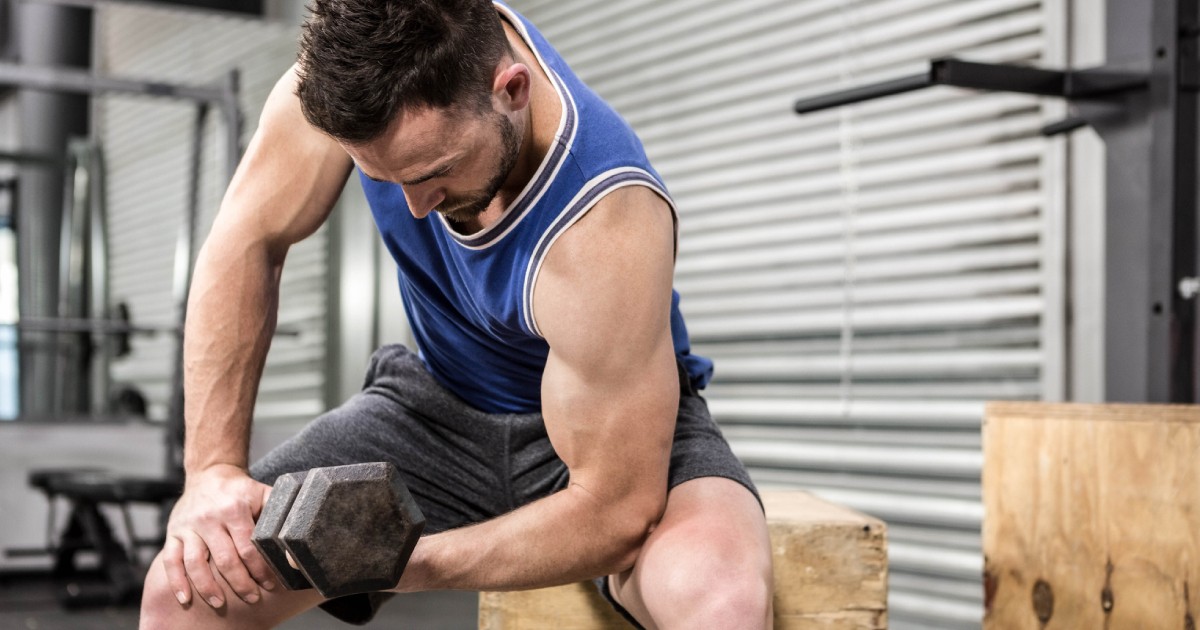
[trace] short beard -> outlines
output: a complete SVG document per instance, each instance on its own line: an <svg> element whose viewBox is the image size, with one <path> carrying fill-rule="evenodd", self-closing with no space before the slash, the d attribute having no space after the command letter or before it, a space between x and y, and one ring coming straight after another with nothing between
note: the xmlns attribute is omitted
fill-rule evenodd
<svg viewBox="0 0 1200 630"><path fill-rule="evenodd" d="M497 113L493 121L501 137L501 150L500 161L495 174L479 194L469 198L444 201L437 209L447 220L454 224L465 224L486 211L515 167L519 156L521 139L515 127L507 116Z"/></svg>

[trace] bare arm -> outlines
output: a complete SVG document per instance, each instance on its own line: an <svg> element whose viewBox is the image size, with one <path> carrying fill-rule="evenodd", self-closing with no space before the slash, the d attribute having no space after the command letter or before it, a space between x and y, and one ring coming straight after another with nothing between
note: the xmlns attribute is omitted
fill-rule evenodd
<svg viewBox="0 0 1200 630"><path fill-rule="evenodd" d="M266 103L258 129L226 193L212 231L198 257L189 303L185 341L185 370L187 437L184 465L190 474L221 463L246 469L250 420L257 388L276 321L279 281L288 248L316 231L326 219L353 165L347 155L333 140L310 127L301 115L294 91L295 73L291 69L276 85Z"/></svg>
<svg viewBox="0 0 1200 630"><path fill-rule="evenodd" d="M259 381L276 322L280 276L288 247L315 232L326 219L348 175L352 161L335 142L306 124L294 93L295 69L283 75L268 98L257 130L226 193L212 231L198 258L189 300L184 349L186 402L185 491L171 518L163 557L168 577L182 604L191 598L189 579L201 596L212 605L222 604L221 590L208 566L209 557L242 599L258 599L257 584L269 584L272 575L248 539L267 487L251 481L246 471L251 418Z"/></svg>
<svg viewBox="0 0 1200 630"><path fill-rule="evenodd" d="M632 566L642 543L665 509L668 468L679 390L669 319L674 236L673 222L665 202L644 187L631 187L612 192L561 237L548 256L535 289L534 305L537 321L551 349L542 384L543 413L552 445L571 471L569 488L492 521L423 538L397 590L452 589L502 590L540 587L620 572Z"/></svg>

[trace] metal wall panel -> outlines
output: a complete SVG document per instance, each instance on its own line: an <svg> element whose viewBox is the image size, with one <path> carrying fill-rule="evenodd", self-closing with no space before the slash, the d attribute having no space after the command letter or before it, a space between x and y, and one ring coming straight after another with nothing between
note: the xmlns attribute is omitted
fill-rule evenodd
<svg viewBox="0 0 1200 630"><path fill-rule="evenodd" d="M195 116L192 105L116 96L98 99L96 118L108 165L108 187L112 242L112 287L114 300L127 301L137 322L169 324L177 318L171 289L176 236L186 202L190 130ZM295 58L296 28L282 24L227 15L114 3L97 5L98 68L109 75L193 83L213 82L234 66L241 71L242 108L247 121L243 143L252 135L268 92ZM278 326L298 332L298 337L275 337L267 362L255 412L256 421L306 420L326 409L327 228L291 249L283 275ZM153 415L164 418L171 372L171 341L166 337L136 340L133 355L113 366L116 379L138 384L149 395ZM208 232L226 186L219 116L211 117L202 161L200 239Z"/></svg>
<svg viewBox="0 0 1200 630"><path fill-rule="evenodd" d="M616 107L637 130L681 209L681 240L675 279L696 351L715 358L717 375L707 393L712 411L760 485L800 486L885 519L890 525L891 625L896 628L978 627L982 617L980 427L985 399L1040 399L1062 376L1045 374L1055 352L1048 341L1062 299L1045 243L1061 213L1061 193L1047 183L1063 167L1055 146L1039 137L1046 107L1033 97L931 89L797 118L790 109L795 99L858 84L921 72L929 59L950 54L977 61L1062 63L1045 25L1062 23L1054 0L615 0L601 4L573 0L512 0L511 4L538 25L586 82Z"/></svg>

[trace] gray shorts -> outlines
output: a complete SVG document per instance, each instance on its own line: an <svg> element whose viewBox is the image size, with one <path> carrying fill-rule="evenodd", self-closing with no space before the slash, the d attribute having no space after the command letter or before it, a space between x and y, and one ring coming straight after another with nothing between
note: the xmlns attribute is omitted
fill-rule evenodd
<svg viewBox="0 0 1200 630"><path fill-rule="evenodd" d="M491 519L567 487L569 472L550 444L541 414L489 414L473 408L436 382L417 355L399 344L382 347L372 355L363 390L341 406L321 416L250 467L253 478L270 485L279 475L313 468L363 462L388 461L395 464L427 520L426 535ZM693 389L681 367L681 397L669 470L668 489L698 477L725 477L741 483L757 496L757 492L744 467L734 455L708 411L705 401ZM332 615L350 623L367 623L390 593L371 593L335 599L321 605Z"/></svg>

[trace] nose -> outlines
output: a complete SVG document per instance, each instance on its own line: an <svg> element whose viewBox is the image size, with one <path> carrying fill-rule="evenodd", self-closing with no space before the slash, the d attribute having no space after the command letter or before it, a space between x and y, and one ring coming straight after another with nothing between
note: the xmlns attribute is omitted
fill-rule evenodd
<svg viewBox="0 0 1200 630"><path fill-rule="evenodd" d="M426 187L419 185L416 186L406 186L402 187L410 211L414 217L420 219L425 217L445 200L445 190L432 186Z"/></svg>

